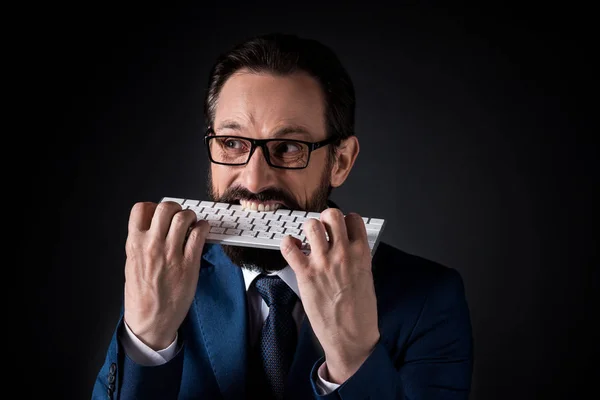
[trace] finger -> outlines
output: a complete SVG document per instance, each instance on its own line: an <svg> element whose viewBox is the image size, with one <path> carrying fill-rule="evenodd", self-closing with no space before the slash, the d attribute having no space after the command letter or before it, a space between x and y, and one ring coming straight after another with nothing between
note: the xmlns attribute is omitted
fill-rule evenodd
<svg viewBox="0 0 600 400"><path fill-rule="evenodd" d="M282 255L287 262L296 274L302 273L309 265L309 257L303 253L301 249L302 243L300 240L289 235L286 235L282 240L280 244L280 250Z"/></svg>
<svg viewBox="0 0 600 400"><path fill-rule="evenodd" d="M203 248L208 234L210 229L209 221L203 220L198 220L190 231L188 236L187 241L184 246L184 257L189 260L195 265L199 266Z"/></svg>
<svg viewBox="0 0 600 400"><path fill-rule="evenodd" d="M149 202L139 202L135 203L131 210L128 225L128 230L131 232L142 232L146 231L150 228L153 215L157 207L157 203Z"/></svg>
<svg viewBox="0 0 600 400"><path fill-rule="evenodd" d="M356 213L349 213L345 218L346 227L348 234L348 238L350 242L363 242L368 243L366 228L364 221L360 215Z"/></svg>
<svg viewBox="0 0 600 400"><path fill-rule="evenodd" d="M321 254L322 255L326 254L329 250L329 244L326 237L326 231L324 226L318 219L314 218L310 218L304 222L304 229L303 229L310 247L311 253Z"/></svg>
<svg viewBox="0 0 600 400"><path fill-rule="evenodd" d="M335 208L330 208L323 211L320 219L323 224L324 225L329 237L329 242L330 246L337 244L343 245L348 244L348 235L344 218L344 216L340 210Z"/></svg>
<svg viewBox="0 0 600 400"><path fill-rule="evenodd" d="M182 206L176 202L169 201L165 202L162 202L158 204L154 213L149 231L154 235L159 238L166 238L171 225L172 217L178 212L182 210Z"/></svg>
<svg viewBox="0 0 600 400"><path fill-rule="evenodd" d="M184 243L189 232L192 227L192 225L196 223L197 219L196 213L191 210L187 209L176 213L172 218L170 227L166 239L166 243L169 250L173 251L177 251L181 254L184 248Z"/></svg>

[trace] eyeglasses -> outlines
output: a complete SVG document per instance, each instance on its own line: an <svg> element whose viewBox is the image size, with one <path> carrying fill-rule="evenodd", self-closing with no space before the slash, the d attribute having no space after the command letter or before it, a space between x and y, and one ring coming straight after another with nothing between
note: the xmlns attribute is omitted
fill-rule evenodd
<svg viewBox="0 0 600 400"><path fill-rule="evenodd" d="M211 162L222 165L239 166L247 164L257 147L261 147L263 153L268 165L275 168L290 169L302 169L307 167L309 162L312 151L316 150L336 141L338 138L334 136L319 142L310 142L298 140L268 139L256 139L238 136L218 135L210 128L206 132L204 139Z"/></svg>

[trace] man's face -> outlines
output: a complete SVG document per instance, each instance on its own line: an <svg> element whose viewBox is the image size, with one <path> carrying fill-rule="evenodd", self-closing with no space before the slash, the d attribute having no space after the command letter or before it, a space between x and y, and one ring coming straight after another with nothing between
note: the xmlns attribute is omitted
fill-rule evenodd
<svg viewBox="0 0 600 400"><path fill-rule="evenodd" d="M230 135L261 139L276 138L295 139L313 142L325 140L327 135L322 91L316 80L304 74L296 74L282 77L264 73L259 74L242 71L235 74L226 81L218 98L213 128L217 135ZM329 154L330 149L326 147L311 153L309 165L304 169L290 170L275 168L268 165L261 148L257 148L248 163L243 166L229 166L212 163L209 174L209 197L215 201L238 203L251 208L274 207L272 203L279 203L282 208L320 212L325 209L330 183L330 175L332 164ZM270 250L231 246L222 246L234 263L242 267L261 271L282 269L288 264L278 250ZM278 137L285 130L286 134Z"/></svg>

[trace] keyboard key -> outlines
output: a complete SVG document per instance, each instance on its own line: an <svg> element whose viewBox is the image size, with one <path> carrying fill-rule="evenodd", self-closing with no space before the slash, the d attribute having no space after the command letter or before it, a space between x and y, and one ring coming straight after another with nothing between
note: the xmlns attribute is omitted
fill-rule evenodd
<svg viewBox="0 0 600 400"><path fill-rule="evenodd" d="M299 229L289 228L285 228L285 229L284 233L289 234L300 235L301 230Z"/></svg>
<svg viewBox="0 0 600 400"><path fill-rule="evenodd" d="M218 214L223 215L232 215L234 212L234 210L224 209L218 209Z"/></svg>
<svg viewBox="0 0 600 400"><path fill-rule="evenodd" d="M270 220L267 225L270 226L283 227L283 226L285 222L281 221L274 220Z"/></svg>
<svg viewBox="0 0 600 400"><path fill-rule="evenodd" d="M160 201L163 202L172 201L177 203L182 204L184 203L185 199L170 197L165 197Z"/></svg>
<svg viewBox="0 0 600 400"><path fill-rule="evenodd" d="M253 230L258 231L265 232L269 231L269 228L271 227L264 225L255 225Z"/></svg>
<svg viewBox="0 0 600 400"><path fill-rule="evenodd" d="M273 235L272 233L264 232L258 232L257 236L255 237L259 238L270 239Z"/></svg>

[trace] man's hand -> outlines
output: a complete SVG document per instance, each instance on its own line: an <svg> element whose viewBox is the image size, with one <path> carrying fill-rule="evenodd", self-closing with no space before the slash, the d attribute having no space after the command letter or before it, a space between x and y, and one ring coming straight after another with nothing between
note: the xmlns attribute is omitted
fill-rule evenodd
<svg viewBox="0 0 600 400"><path fill-rule="evenodd" d="M207 221L197 219L196 214L190 210L182 210L182 206L174 202L164 202L159 204L148 202L134 204L130 214L126 251L124 307L124 319L128 326L139 339L155 351L168 347L174 340L177 332L186 315L194 297L198 279L201 254L209 228Z"/></svg>
<svg viewBox="0 0 600 400"><path fill-rule="evenodd" d="M309 255L305 255L300 249L301 241L290 236L283 239L280 246L282 255L296 273L300 294L305 311L315 333L324 350L329 375L328 380L337 383L342 383L354 374L370 354L380 338L376 299L371 268L371 256L364 222L358 214L352 213L344 217L340 210L332 208L322 211L320 220L312 219L305 221L304 228L311 251ZM329 238L329 243L325 235L326 231Z"/></svg>

